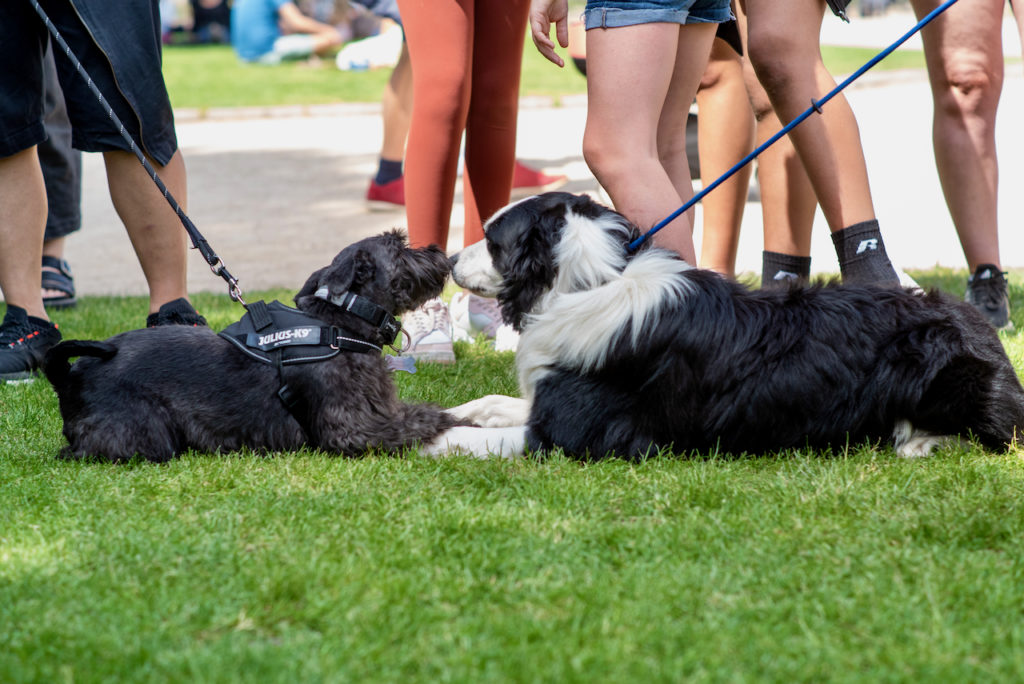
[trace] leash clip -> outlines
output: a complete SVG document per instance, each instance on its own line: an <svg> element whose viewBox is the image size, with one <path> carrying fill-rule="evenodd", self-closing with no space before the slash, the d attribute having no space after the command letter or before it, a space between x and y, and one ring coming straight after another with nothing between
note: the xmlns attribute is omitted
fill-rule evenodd
<svg viewBox="0 0 1024 684"><path fill-rule="evenodd" d="M411 348L412 344L411 337L404 327L399 331L404 338L404 342L400 348L395 346L393 342L385 344L399 355Z"/></svg>

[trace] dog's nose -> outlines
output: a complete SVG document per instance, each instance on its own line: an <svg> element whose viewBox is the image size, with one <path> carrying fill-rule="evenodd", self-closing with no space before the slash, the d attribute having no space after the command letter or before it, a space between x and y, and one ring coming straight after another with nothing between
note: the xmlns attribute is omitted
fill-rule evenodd
<svg viewBox="0 0 1024 684"><path fill-rule="evenodd" d="M454 268L458 260L460 252L457 252L449 257L449 260L452 268Z"/></svg>

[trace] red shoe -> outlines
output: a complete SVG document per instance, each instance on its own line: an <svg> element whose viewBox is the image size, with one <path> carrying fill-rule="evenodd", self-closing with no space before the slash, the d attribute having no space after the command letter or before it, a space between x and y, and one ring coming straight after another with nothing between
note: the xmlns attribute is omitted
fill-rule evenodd
<svg viewBox="0 0 1024 684"><path fill-rule="evenodd" d="M366 195L367 207L370 211L388 211L401 210L405 208L404 185L404 175L385 184L379 184L372 180Z"/></svg>
<svg viewBox="0 0 1024 684"><path fill-rule="evenodd" d="M514 170L511 197L517 199L554 190L566 184L569 179L564 175L550 175L538 170L533 169L516 160Z"/></svg>

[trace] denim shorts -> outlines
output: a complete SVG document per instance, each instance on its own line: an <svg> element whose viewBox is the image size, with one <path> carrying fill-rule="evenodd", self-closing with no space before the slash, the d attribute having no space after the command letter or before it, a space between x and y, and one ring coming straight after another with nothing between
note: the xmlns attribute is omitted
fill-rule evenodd
<svg viewBox="0 0 1024 684"><path fill-rule="evenodd" d="M158 0L40 0L40 4L70 47L129 134L160 166L168 163L177 149L172 110L161 72L161 37ZM6 157L39 144L45 139L43 53L50 39L45 26L28 1L0 0L0 64L15 65L19 68L0 68L0 157ZM94 94L60 48L54 49L58 74L72 128L73 146L82 151L132 150Z"/></svg>
<svg viewBox="0 0 1024 684"><path fill-rule="evenodd" d="M682 24L705 23L721 23L733 18L729 0L588 0L583 15L586 29L601 28L612 28L651 23L675 23Z"/></svg>

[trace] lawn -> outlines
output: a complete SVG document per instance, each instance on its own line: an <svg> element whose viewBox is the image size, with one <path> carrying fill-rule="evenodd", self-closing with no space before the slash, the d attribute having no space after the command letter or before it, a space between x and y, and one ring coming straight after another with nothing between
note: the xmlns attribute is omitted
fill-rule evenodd
<svg viewBox="0 0 1024 684"><path fill-rule="evenodd" d="M773 454L664 453L636 463L616 458L582 464L555 452L507 462L381 454L346 460L318 452L191 454L166 465L63 462L54 458L63 443L56 398L44 379L0 389L0 682L679 682L877 682L1022 681L1024 675L1024 451L993 455L973 446L952 447L923 460L900 460L887 448L857 444L829 453L799 450ZM226 48L177 47L166 50L166 74L176 107L197 107L378 100L387 71L348 74L329 68L289 66L269 70L240 65ZM450 406L487 393L516 393L513 354L495 352L481 340L457 343L455 366L421 365L416 375L395 374L403 398ZM103 338L141 323L147 302L139 297L83 297L77 309L54 313L67 337ZM554 95L583 91L583 78L535 61L528 48L523 93ZM216 330L239 318L242 310L224 295L200 293L193 300ZM922 284L962 295L967 272L942 269L912 273ZM1012 332L1001 337L1019 372L1024 372L1024 338ZM1024 280L1011 273L1013 311L1024 312ZM248 293L288 302L288 292ZM851 69L868 59L853 53Z"/></svg>
<svg viewBox="0 0 1024 684"><path fill-rule="evenodd" d="M0 502L0 682L45 682L644 681L1019 681L1024 675L1024 476L1020 451L994 455L973 447L952 448L923 460L898 460L890 449L857 444L833 453L794 451L763 456L665 453L637 463L616 459L580 464L553 452L515 461L431 460L414 454L343 459L312 451L272 454L190 454L168 465L73 463L53 459L62 442L56 399L44 380L0 387ZM493 352L480 340L457 344L458 364L396 375L403 397L451 405L490 392L515 393L513 354ZM146 313L143 298L89 298L55 318L69 335L100 338L136 324ZM198 294L197 306L220 329L241 313L224 295ZM965 273L944 270L912 274L929 286L961 291ZM1013 332L1002 337L1017 367L1024 368L1024 341ZM1024 286L1014 278L1011 291L1015 311L1024 311ZM256 294L287 301L285 291Z"/></svg>
<svg viewBox="0 0 1024 684"><path fill-rule="evenodd" d="M319 64L291 63L271 67L241 63L228 46L168 46L164 51L164 76L175 108L203 109L215 107L325 104L344 102L379 102L390 72L387 68L355 72L337 70L332 60L323 60ZM571 64L561 69L546 61L528 41L524 54L521 91L524 96L558 97L586 93L586 80ZM877 51L871 49L825 47L824 54L827 65L836 74L851 73L875 55ZM923 52L897 51L872 70L924 68Z"/></svg>

